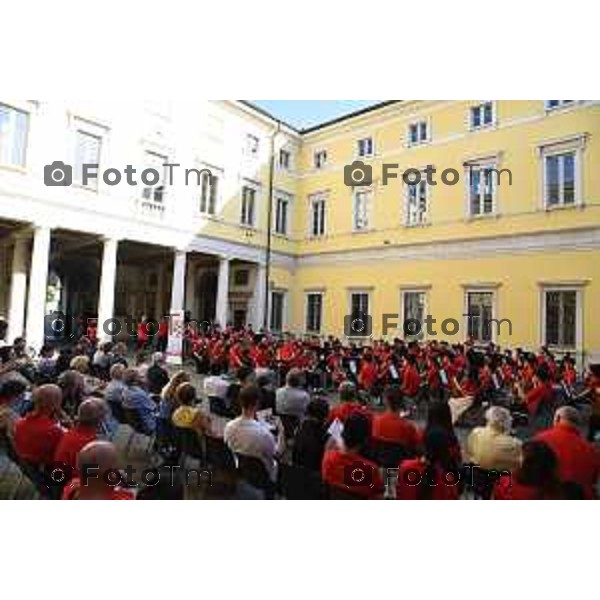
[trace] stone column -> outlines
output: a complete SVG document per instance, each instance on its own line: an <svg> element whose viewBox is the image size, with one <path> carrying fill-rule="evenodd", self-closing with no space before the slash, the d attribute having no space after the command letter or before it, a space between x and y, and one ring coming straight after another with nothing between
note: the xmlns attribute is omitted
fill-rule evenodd
<svg viewBox="0 0 600 600"><path fill-rule="evenodd" d="M24 334L27 288L27 274L28 248L29 240L21 234L17 234L14 240L11 281L9 301L8 326L7 343L11 344L14 339Z"/></svg>
<svg viewBox="0 0 600 600"><path fill-rule="evenodd" d="M97 336L99 341L107 341L112 339L112 336L105 331L104 325L107 324L107 331L110 331L114 326L106 322L114 317L114 306L117 263L118 240L114 238L105 238L103 241L103 252L101 269L100 286L98 305L98 321Z"/></svg>
<svg viewBox="0 0 600 600"><path fill-rule="evenodd" d="M227 257L220 257L219 264L216 309L215 320L223 329L227 324L228 311L229 303L229 275L230 259Z"/></svg>
<svg viewBox="0 0 600 600"><path fill-rule="evenodd" d="M51 235L50 227L43 225L34 227L33 244L29 282L29 288L27 308L27 315L26 336L28 345L39 351L44 342L44 322L46 303L48 269Z"/></svg>

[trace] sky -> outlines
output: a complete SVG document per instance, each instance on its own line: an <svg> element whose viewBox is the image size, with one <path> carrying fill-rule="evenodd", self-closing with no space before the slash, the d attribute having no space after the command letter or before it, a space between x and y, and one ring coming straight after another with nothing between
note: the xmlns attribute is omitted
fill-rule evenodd
<svg viewBox="0 0 600 600"><path fill-rule="evenodd" d="M256 105L262 108L283 121L299 129L310 127L363 108L381 101L378 100L303 100L299 101L293 100L250 100Z"/></svg>

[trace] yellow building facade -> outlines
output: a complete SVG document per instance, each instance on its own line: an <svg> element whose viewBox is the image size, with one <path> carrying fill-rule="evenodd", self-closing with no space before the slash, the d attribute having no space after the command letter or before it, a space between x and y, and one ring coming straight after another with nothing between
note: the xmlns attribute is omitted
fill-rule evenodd
<svg viewBox="0 0 600 600"><path fill-rule="evenodd" d="M600 104L593 101L405 101L388 103L301 133L293 183L294 202L289 237L274 236L274 251L295 257L293 270L273 266L270 293L286 293L286 328L292 331L351 337L343 317L364 312L371 315L373 338L402 336L402 323L408 319L436 319L424 336L453 341L464 340L468 334L483 342L491 340L503 346L531 348L546 344L558 351L576 352L581 359L600 358L600 330L596 322L600 298ZM370 185L346 185L343 168L357 160L372 170ZM415 170L422 173L419 185L408 185L401 175L412 168L408 183L416 180ZM396 178L384 178L384 171L396 174ZM445 180L441 180L442 171L451 169ZM426 182L426 167L431 183Z"/></svg>

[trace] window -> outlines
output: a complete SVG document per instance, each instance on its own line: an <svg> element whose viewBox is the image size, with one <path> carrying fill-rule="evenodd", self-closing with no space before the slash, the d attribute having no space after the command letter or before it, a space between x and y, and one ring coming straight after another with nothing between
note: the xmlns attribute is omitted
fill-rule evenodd
<svg viewBox="0 0 600 600"><path fill-rule="evenodd" d="M546 110L550 111L555 109L573 104L576 101L572 100L547 100L546 103Z"/></svg>
<svg viewBox="0 0 600 600"><path fill-rule="evenodd" d="M287 235L288 231L288 215L290 199L288 195L278 194L275 199L276 204L275 209L275 219L274 228L276 233L283 235Z"/></svg>
<svg viewBox="0 0 600 600"><path fill-rule="evenodd" d="M168 161L167 157L151 152L145 152L145 165L144 169L154 169L158 174L158 180L153 186L147 186L142 188L142 197L146 200L158 203L162 203L164 199L166 175L166 169L165 165Z"/></svg>
<svg viewBox="0 0 600 600"><path fill-rule="evenodd" d="M318 237L325 234L325 215L326 201L324 196L319 194L311 197L310 202L310 234L314 237Z"/></svg>
<svg viewBox="0 0 600 600"><path fill-rule="evenodd" d="M407 186L407 197L406 226L412 226L421 225L427 223L428 219L428 195L427 182L422 178L419 183Z"/></svg>
<svg viewBox="0 0 600 600"><path fill-rule="evenodd" d="M358 156L363 158L366 157L372 157L374 153L374 146L372 137L369 137L358 140Z"/></svg>
<svg viewBox="0 0 600 600"><path fill-rule="evenodd" d="M100 164L101 137L97 136L82 130L77 130L75 136L75 156L74 173L75 179L78 183L83 184L83 164ZM85 187L97 188L98 178L89 178Z"/></svg>
<svg viewBox="0 0 600 600"><path fill-rule="evenodd" d="M479 216L489 214L495 213L495 198L496 186L494 178L496 171L495 165L469 164L467 170L469 197L469 214L472 216Z"/></svg>
<svg viewBox="0 0 600 600"><path fill-rule="evenodd" d="M416 335L412 336L422 338L424 334L423 333L425 314L425 292L421 291L403 291L403 319L402 328L407 327L409 331L415 331ZM414 321L420 323L418 328Z"/></svg>
<svg viewBox="0 0 600 600"><path fill-rule="evenodd" d="M369 210L371 191L356 191L353 196L353 231L360 231L367 230L369 226Z"/></svg>
<svg viewBox="0 0 600 600"><path fill-rule="evenodd" d="M319 150L321 151L316 151L314 154L314 166L316 169L320 169L324 167L326 163L327 159L327 151L325 150Z"/></svg>
<svg viewBox="0 0 600 600"><path fill-rule="evenodd" d="M470 121L472 129L476 129L494 124L493 102L489 101L470 108Z"/></svg>
<svg viewBox="0 0 600 600"><path fill-rule="evenodd" d="M545 332L544 341L545 345L566 348L576 348L577 344L577 330L578 290L544 290L545 316Z"/></svg>
<svg viewBox="0 0 600 600"><path fill-rule="evenodd" d="M255 221L256 188L248 186L243 186L242 191L241 216L240 221L241 224L247 226L254 227Z"/></svg>
<svg viewBox="0 0 600 600"><path fill-rule="evenodd" d="M322 320L322 308L323 294L318 292L316 293L307 293L306 314L306 331L313 333L320 333Z"/></svg>
<svg viewBox="0 0 600 600"><path fill-rule="evenodd" d="M279 168L283 170L291 170L291 151L284 149L279 149Z"/></svg>
<svg viewBox="0 0 600 600"><path fill-rule="evenodd" d="M256 157L259 151L259 139L256 135L248 134L246 140L246 152L249 156Z"/></svg>
<svg viewBox="0 0 600 600"><path fill-rule="evenodd" d="M409 133L408 137L409 141L409 145L415 145L429 141L428 140L428 126L427 121L420 121L409 125Z"/></svg>
<svg viewBox="0 0 600 600"><path fill-rule="evenodd" d="M351 319L356 319L369 314L369 294L366 292L352 292L350 300L350 311Z"/></svg>
<svg viewBox="0 0 600 600"><path fill-rule="evenodd" d="M492 341L492 335L493 303L494 297L493 292L481 291L468 291L467 296L467 327L468 336L479 342L488 342Z"/></svg>
<svg viewBox="0 0 600 600"><path fill-rule="evenodd" d="M544 157L545 187L545 206L548 207L571 205L575 203L576 191L575 184L576 152L567 152L565 153L548 155Z"/></svg>
<svg viewBox="0 0 600 600"><path fill-rule="evenodd" d="M29 120L28 113L0 104L0 165L25 166L25 160Z"/></svg>
<svg viewBox="0 0 600 600"><path fill-rule="evenodd" d="M271 331L278 332L282 332L284 321L284 311L285 293L281 291L271 291L271 300L270 327Z"/></svg>
<svg viewBox="0 0 600 600"><path fill-rule="evenodd" d="M206 172L202 172L201 176L200 205L199 209L201 213L212 215L215 215L216 211L219 180L217 176Z"/></svg>
<svg viewBox="0 0 600 600"><path fill-rule="evenodd" d="M237 286L244 287L248 285L249 281L249 269L239 269L234 271L234 285Z"/></svg>

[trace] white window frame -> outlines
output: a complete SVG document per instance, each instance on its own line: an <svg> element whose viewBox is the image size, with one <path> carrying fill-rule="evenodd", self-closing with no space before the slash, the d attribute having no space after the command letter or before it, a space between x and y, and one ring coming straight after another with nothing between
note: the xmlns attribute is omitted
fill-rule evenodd
<svg viewBox="0 0 600 600"><path fill-rule="evenodd" d="M583 313L583 294L586 283L556 283L549 282L540 284L540 345L546 346L547 328L546 318L547 316L547 309L546 294L549 292L576 292L575 337L575 347L556 346L552 345L548 347L559 352L576 352L579 356L583 351L583 328L584 324Z"/></svg>
<svg viewBox="0 0 600 600"><path fill-rule="evenodd" d="M549 140L540 144L537 150L540 168L540 179L542 187L540 198L540 203L541 209L545 211L566 209L582 206L584 195L583 182L584 184L583 175L584 153L585 152L588 134L583 133L559 139ZM569 204L564 204L550 205L548 202L547 187L547 178L546 157L569 153L575 152L574 179L574 202Z"/></svg>
<svg viewBox="0 0 600 600"><path fill-rule="evenodd" d="M73 169L73 183L79 187L95 191L98 191L102 153L102 149L104 142L104 136L102 130L96 126L90 125L85 121L75 118L73 134L73 159L72 163ZM85 164L98 164L98 176L90 178L86 186L83 183L83 168L79 174L80 160L79 151L79 147L80 136L83 136L94 139L97 143L97 158L95 163L91 161L85 163L81 162L81 165Z"/></svg>
<svg viewBox="0 0 600 600"><path fill-rule="evenodd" d="M484 199L481 193L481 178L480 181L480 209L479 213L474 213L472 209L471 188L471 178L473 170L477 169L483 177L483 171L487 169L492 169L499 170L498 161L496 158L490 158L488 159L473 160L465 163L466 201L466 212L468 217L474 219L497 216L498 214L498 204L497 200L498 188L497 176L489 177L492 181L492 208L491 212L484 212L483 208L485 204Z"/></svg>
<svg viewBox="0 0 600 600"><path fill-rule="evenodd" d="M426 179L422 173L420 183L413 185L405 184L405 199L403 224L407 227L417 227L429 224L430 206L430 187L427 183ZM414 190L418 190L416 193L417 202L419 205L420 197L420 190L422 187L425 191L425 204L426 208L423 213L418 213L425 216L414 222L410 222L410 214L411 198Z"/></svg>
<svg viewBox="0 0 600 600"><path fill-rule="evenodd" d="M210 169L211 173L210 177L206 171L201 171L200 180L200 192L198 208L199 213L206 216L216 216L220 209L220 184L222 180L220 174L215 174L214 170ZM205 199L205 191L208 193ZM210 210L211 206L212 202L212 211Z"/></svg>
<svg viewBox="0 0 600 600"><path fill-rule="evenodd" d="M247 228L254 229L256 228L257 216L257 210L259 191L259 187L251 182L245 181L242 186L240 196L240 226ZM245 203L245 196L244 192L247 189L254 191L251 215L252 219L248 220L248 209Z"/></svg>
<svg viewBox="0 0 600 600"><path fill-rule="evenodd" d="M498 296L496 286L464 286L464 315L468 315L469 307L469 294L478 294L487 293L491 294L491 304L492 312L490 320L497 319L497 300ZM496 344L497 336L497 329L495 325L489 329L491 329L491 338L489 341L474 339L475 345L485 345L491 342ZM464 334L464 340L469 336L469 325L470 317L464 316L463 320Z"/></svg>
<svg viewBox="0 0 600 600"><path fill-rule="evenodd" d="M287 312L288 294L286 289L280 288L272 288L269 292L270 295L269 300L269 330L278 333L284 332L287 328L288 319L287 318ZM273 297L276 293L282 295L281 314L281 329L272 329L273 319L273 314L274 306Z"/></svg>
<svg viewBox="0 0 600 600"><path fill-rule="evenodd" d="M479 131L496 125L497 119L496 102L487 100L470 106L468 115L469 129L472 131ZM485 107L487 104L491 104L491 111L492 113L491 122L487 123L483 123L482 121L485 114ZM476 109L480 111L480 125L474 125L473 112Z"/></svg>
<svg viewBox="0 0 600 600"><path fill-rule="evenodd" d="M320 290L306 290L305 293L304 326L304 330L307 334L320 335L322 334L323 330L324 302L324 291ZM316 296L320 297L319 329L313 329L309 327L309 309L310 305L309 298L311 296Z"/></svg>
<svg viewBox="0 0 600 600"><path fill-rule="evenodd" d="M368 136L357 140L356 145L356 156L361 159L366 158L373 158L375 154L375 142L373 136Z"/></svg>
<svg viewBox="0 0 600 600"><path fill-rule="evenodd" d="M0 103L0 107L8 110L10 116L9 121L9 132L6 137L10 144L8 153L12 158L15 148L15 135L17 131L16 122L19 113L25 116L25 128L22 155L22 162L2 161L0 161L0 166L17 169L25 169L27 165L29 139L31 124L31 112L15 106L3 103Z"/></svg>
<svg viewBox="0 0 600 600"><path fill-rule="evenodd" d="M252 158L258 158L260 151L260 137L252 133L246 133L246 139L245 154Z"/></svg>
<svg viewBox="0 0 600 600"><path fill-rule="evenodd" d="M353 287L347 289L347 315L352 315L353 296L359 294L367 296L367 312L364 314L372 315L372 297L373 287ZM351 335L349 336L345 336L349 339L364 339L365 336L357 335L353 336Z"/></svg>
<svg viewBox="0 0 600 600"><path fill-rule="evenodd" d="M558 104L554 106L549 105L553 101L549 100L544 100L544 104L546 112L551 112L564 109L575 106L579 101L577 100L557 100Z"/></svg>
<svg viewBox="0 0 600 600"><path fill-rule="evenodd" d="M314 151L313 156L313 167L318 170L322 169L326 166L328 159L328 153L326 149L319 149Z"/></svg>
<svg viewBox="0 0 600 600"><path fill-rule="evenodd" d="M374 194L372 188L359 187L353 188L352 195L352 233L360 233L372 230L372 207ZM365 211L364 209L366 224L359 226L357 215L357 207L358 199L362 196L366 197Z"/></svg>
<svg viewBox="0 0 600 600"><path fill-rule="evenodd" d="M142 183L141 186L141 197L144 202L150 203L156 206L164 206L167 194L167 167L163 167L161 178L158 183L153 186L147 186ZM163 160L163 165L169 162L168 156L162 154L158 151L151 149L146 149L144 152L144 163L143 170L151 168L156 168L156 165L148 159L149 155ZM157 199L157 190L162 188L159 199ZM146 191L150 189L150 197L146 197Z"/></svg>
<svg viewBox="0 0 600 600"><path fill-rule="evenodd" d="M293 170L293 155L292 151L288 148L280 148L278 152L278 158L277 163L279 171L284 171L289 172ZM287 154L287 165L282 164L282 158L283 154Z"/></svg>
<svg viewBox="0 0 600 600"><path fill-rule="evenodd" d="M410 339L418 340L425 339L427 334L425 322L428 312L428 288L420 287L402 287L400 290L401 301L400 306L400 313L401 317L399 325L401 333L400 337L406 337ZM423 317L421 321L421 332L417 335L405 336L404 331L405 314L407 306L406 298L407 294L422 294L423 298Z"/></svg>
<svg viewBox="0 0 600 600"><path fill-rule="evenodd" d="M309 195L309 208L308 231L309 237L315 239L324 237L327 233L327 194L323 192L319 192ZM319 229L322 229L322 232L316 233L314 231L314 217L315 205L323 203L323 210L318 212L318 220L320 225Z"/></svg>
<svg viewBox="0 0 600 600"><path fill-rule="evenodd" d="M407 135L406 133L407 144L405 144L409 147L413 147L422 145L431 142L431 126L430 119L422 119L415 121L410 122L407 126ZM417 128L418 137L417 141L412 141L411 130L413 127ZM426 134L425 138L421 138L422 128L425 124Z"/></svg>
<svg viewBox="0 0 600 600"><path fill-rule="evenodd" d="M278 190L274 193L273 220L273 232L278 235L286 237L289 235L293 196L286 192ZM280 201L286 205L285 216L285 226L283 232L279 228L279 216L280 214L278 210Z"/></svg>

